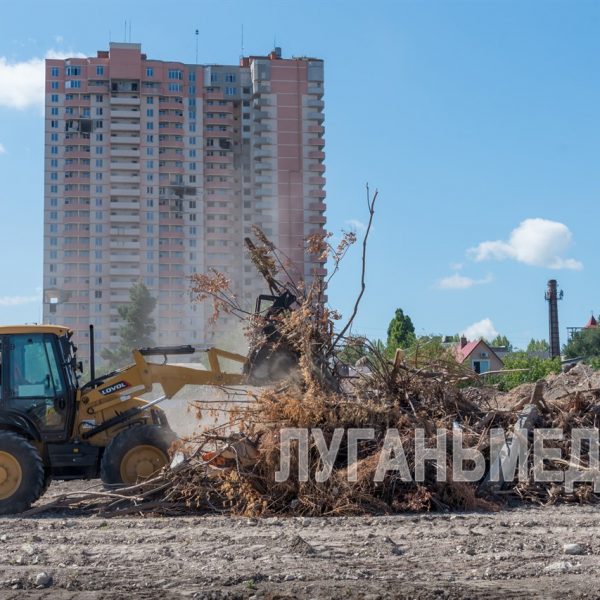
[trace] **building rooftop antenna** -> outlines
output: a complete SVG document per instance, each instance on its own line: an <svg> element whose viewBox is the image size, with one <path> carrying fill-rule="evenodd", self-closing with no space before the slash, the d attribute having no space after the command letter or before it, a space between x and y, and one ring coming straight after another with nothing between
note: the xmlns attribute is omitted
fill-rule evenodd
<svg viewBox="0 0 600 600"><path fill-rule="evenodd" d="M242 22L241 29L241 57L245 56L244 55L244 26Z"/></svg>
<svg viewBox="0 0 600 600"><path fill-rule="evenodd" d="M199 29L195 29L195 64L198 65L198 52L199 34Z"/></svg>

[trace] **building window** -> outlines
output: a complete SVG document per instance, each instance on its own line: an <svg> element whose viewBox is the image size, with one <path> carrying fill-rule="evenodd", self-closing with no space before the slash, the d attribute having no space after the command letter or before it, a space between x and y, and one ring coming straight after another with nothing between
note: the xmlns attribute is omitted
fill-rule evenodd
<svg viewBox="0 0 600 600"><path fill-rule="evenodd" d="M51 76L54 77L58 77L59 75L59 68L57 67L52 67L51 70Z"/></svg>
<svg viewBox="0 0 600 600"><path fill-rule="evenodd" d="M51 193L58 193L58 186L56 185L51 185L50 188Z"/></svg>
<svg viewBox="0 0 600 600"><path fill-rule="evenodd" d="M51 154L56 155L58 154L58 146L51 146Z"/></svg>
<svg viewBox="0 0 600 600"><path fill-rule="evenodd" d="M169 83L168 90L172 92L181 92L182 90L182 86L181 84L173 83Z"/></svg>
<svg viewBox="0 0 600 600"><path fill-rule="evenodd" d="M153 134L150 134L146 136L146 142L149 143L153 143Z"/></svg>
<svg viewBox="0 0 600 600"><path fill-rule="evenodd" d="M58 120L52 120L51 123L51 128L58 128Z"/></svg>
<svg viewBox="0 0 600 600"><path fill-rule="evenodd" d="M68 76L80 76L81 74L81 67L77 66L66 66L65 69L65 75Z"/></svg>
<svg viewBox="0 0 600 600"><path fill-rule="evenodd" d="M146 150L147 155L151 156L152 154L153 156L153 150L155 150L151 147L148 147Z"/></svg>
<svg viewBox="0 0 600 600"><path fill-rule="evenodd" d="M153 77L154 75L153 68L151 67L147 67L146 70L146 76L149 77Z"/></svg>
<svg viewBox="0 0 600 600"><path fill-rule="evenodd" d="M100 169L103 165L103 160L101 159L96 159L95 163L96 167L100 167Z"/></svg>
<svg viewBox="0 0 600 600"><path fill-rule="evenodd" d="M170 69L168 71L168 78L171 79L182 80L182 70Z"/></svg>
<svg viewBox="0 0 600 600"><path fill-rule="evenodd" d="M217 83L219 80L218 73L213 73L215 72L211 73L211 83Z"/></svg>
<svg viewBox="0 0 600 600"><path fill-rule="evenodd" d="M68 89L77 89L81 88L81 81L79 80L70 80L66 81L65 86Z"/></svg>
<svg viewBox="0 0 600 600"><path fill-rule="evenodd" d="M155 125L151 122L147 122L146 125L146 129L149 130L153 130L153 125Z"/></svg>
<svg viewBox="0 0 600 600"><path fill-rule="evenodd" d="M104 67L102 66L97 66L96 69L96 75L100 75L98 76L104 75Z"/></svg>
<svg viewBox="0 0 600 600"><path fill-rule="evenodd" d="M103 114L103 108L101 107L97 107L96 110L96 115L99 116Z"/></svg>
<svg viewBox="0 0 600 600"><path fill-rule="evenodd" d="M149 104L153 104L154 97L150 96L146 98L146 103Z"/></svg>
<svg viewBox="0 0 600 600"><path fill-rule="evenodd" d="M103 141L103 134L101 133L97 133L96 136L96 141Z"/></svg>
<svg viewBox="0 0 600 600"><path fill-rule="evenodd" d="M58 199L56 198L51 198L50 201L50 206L53 207L57 207L58 205Z"/></svg>
<svg viewBox="0 0 600 600"><path fill-rule="evenodd" d="M58 160L56 159L51 159L51 167L56 168L58 168Z"/></svg>
<svg viewBox="0 0 600 600"><path fill-rule="evenodd" d="M51 97L51 101L54 102L58 102L59 97L58 94L52 94Z"/></svg>
<svg viewBox="0 0 600 600"><path fill-rule="evenodd" d="M147 112L147 117L153 117L153 109L147 109L146 114Z"/></svg>
<svg viewBox="0 0 600 600"><path fill-rule="evenodd" d="M236 75L233 73L226 73L224 79L225 82L230 83L235 83L236 79Z"/></svg>
<svg viewBox="0 0 600 600"><path fill-rule="evenodd" d="M52 81L51 84L51 89L55 90L58 89L59 89L59 82L57 81Z"/></svg>
<svg viewBox="0 0 600 600"><path fill-rule="evenodd" d="M95 185L96 193L102 193L103 189L102 185ZM100 200L100 204L102 203L101 199L97 199Z"/></svg>
<svg viewBox="0 0 600 600"><path fill-rule="evenodd" d="M51 141L56 142L54 141L58 141L58 133L51 133Z"/></svg>
<svg viewBox="0 0 600 600"><path fill-rule="evenodd" d="M96 94L96 101L98 102L102 102L103 100L103 95L99 94Z"/></svg>
<svg viewBox="0 0 600 600"><path fill-rule="evenodd" d="M224 91L225 95L230 96L236 95L237 91L238 90L234 87L226 86Z"/></svg>

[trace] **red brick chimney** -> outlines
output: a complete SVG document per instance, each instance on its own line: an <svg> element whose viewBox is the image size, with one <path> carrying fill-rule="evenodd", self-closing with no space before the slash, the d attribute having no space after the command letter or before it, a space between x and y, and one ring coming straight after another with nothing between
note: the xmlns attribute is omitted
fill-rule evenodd
<svg viewBox="0 0 600 600"><path fill-rule="evenodd" d="M460 347L461 349L465 347L466 346L468 342L465 336L461 336L460 341Z"/></svg>

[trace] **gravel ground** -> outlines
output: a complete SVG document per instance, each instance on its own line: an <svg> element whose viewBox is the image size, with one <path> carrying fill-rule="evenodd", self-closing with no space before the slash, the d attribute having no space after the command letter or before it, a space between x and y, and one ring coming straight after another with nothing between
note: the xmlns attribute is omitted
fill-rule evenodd
<svg viewBox="0 0 600 600"><path fill-rule="evenodd" d="M202 598L475 598L597 598L600 569L600 521L595 507L564 506L545 508L520 508L497 513L427 514L388 517L324 518L272 518L260 520L206 516L171 518L100 518L67 513L50 517L0 519L0 599L51 598L63 599ZM84 482L52 484L45 501L56 492L85 487ZM567 549L575 554L566 554L564 544L578 544Z"/></svg>

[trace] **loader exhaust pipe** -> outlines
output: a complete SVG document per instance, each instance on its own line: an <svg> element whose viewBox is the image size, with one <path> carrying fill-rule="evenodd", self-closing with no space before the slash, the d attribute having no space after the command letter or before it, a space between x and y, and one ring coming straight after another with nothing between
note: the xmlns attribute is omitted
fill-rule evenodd
<svg viewBox="0 0 600 600"><path fill-rule="evenodd" d="M90 355L90 381L94 381L96 377L95 372L95 349L94 332L94 328L93 324L89 324L89 333Z"/></svg>

